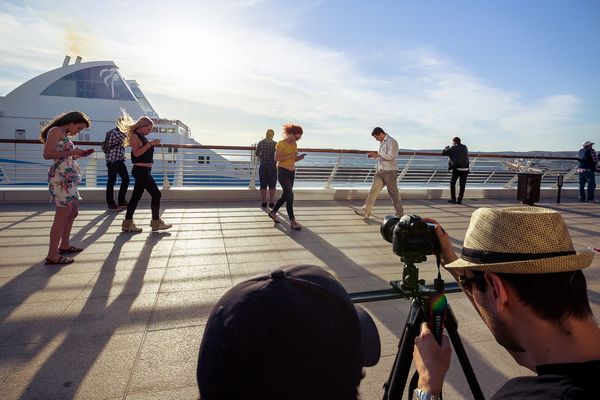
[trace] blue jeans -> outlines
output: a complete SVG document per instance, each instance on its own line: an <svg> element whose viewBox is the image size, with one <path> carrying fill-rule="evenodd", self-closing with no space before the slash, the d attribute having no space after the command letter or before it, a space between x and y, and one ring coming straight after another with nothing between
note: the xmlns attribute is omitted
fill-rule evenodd
<svg viewBox="0 0 600 400"><path fill-rule="evenodd" d="M580 201L595 201L595 190L596 186L595 177L595 170L587 170L584 172L579 172L579 193L580 191L579 197ZM587 199L585 189L587 183Z"/></svg>
<svg viewBox="0 0 600 400"><path fill-rule="evenodd" d="M115 204L114 195L114 187L118 174L121 179L121 183L118 195L118 203L123 204L126 199L126 195L129 184L129 175L124 160L117 160L119 161L106 162L108 174L106 194L106 201L108 205Z"/></svg>

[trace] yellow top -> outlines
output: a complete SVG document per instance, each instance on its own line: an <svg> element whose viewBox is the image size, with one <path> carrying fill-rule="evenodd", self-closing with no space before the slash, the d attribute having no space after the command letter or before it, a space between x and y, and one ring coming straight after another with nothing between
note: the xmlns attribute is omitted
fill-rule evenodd
<svg viewBox="0 0 600 400"><path fill-rule="evenodd" d="M291 158L281 161L277 161L277 167L285 168L294 172L295 168L295 156L297 152L297 145L295 142L291 144L284 139L280 141L276 144L276 150L281 156L285 157L294 154L294 157L289 157Z"/></svg>

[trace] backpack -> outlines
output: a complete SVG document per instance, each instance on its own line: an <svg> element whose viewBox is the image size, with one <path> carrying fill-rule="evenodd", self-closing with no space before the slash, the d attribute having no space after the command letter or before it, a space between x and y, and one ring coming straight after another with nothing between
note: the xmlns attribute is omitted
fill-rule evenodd
<svg viewBox="0 0 600 400"><path fill-rule="evenodd" d="M109 150L109 142L110 136L113 131L113 129L112 129L108 131L107 131L105 136L105 140L101 143L101 148L104 153L107 153Z"/></svg>

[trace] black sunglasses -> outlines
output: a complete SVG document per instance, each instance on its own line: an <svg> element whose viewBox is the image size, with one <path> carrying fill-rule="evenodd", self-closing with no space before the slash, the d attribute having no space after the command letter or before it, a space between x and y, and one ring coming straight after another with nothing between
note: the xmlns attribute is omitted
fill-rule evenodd
<svg viewBox="0 0 600 400"><path fill-rule="evenodd" d="M472 292L473 284L477 282L485 282L485 278L484 274L480 274L470 277L465 276L467 275L460 275L458 278L458 284L462 287L468 292Z"/></svg>

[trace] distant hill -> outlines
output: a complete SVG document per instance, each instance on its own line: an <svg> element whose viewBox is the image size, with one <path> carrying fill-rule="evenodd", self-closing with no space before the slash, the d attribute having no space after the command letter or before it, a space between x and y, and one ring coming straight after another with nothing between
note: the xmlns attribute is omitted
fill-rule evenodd
<svg viewBox="0 0 600 400"><path fill-rule="evenodd" d="M469 153L474 154L496 154L516 156L515 158L543 157L570 157L572 158L577 156L577 150L571 151L527 151L523 152L509 151L494 152L486 151L478 151L469 149ZM404 152L420 152L441 153L441 149L424 149L420 150L412 149L399 149L399 151Z"/></svg>

